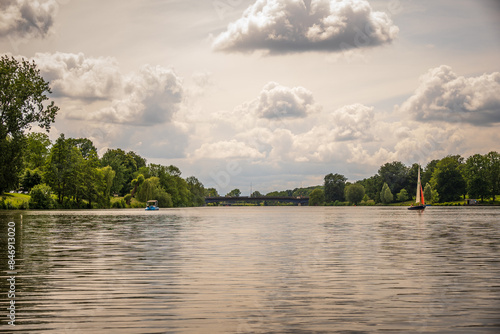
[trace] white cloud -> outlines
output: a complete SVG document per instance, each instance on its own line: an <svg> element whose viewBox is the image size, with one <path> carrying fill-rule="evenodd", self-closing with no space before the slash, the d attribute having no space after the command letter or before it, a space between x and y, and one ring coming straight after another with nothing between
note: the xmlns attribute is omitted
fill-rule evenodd
<svg viewBox="0 0 500 334"><path fill-rule="evenodd" d="M49 32L54 22L54 18L57 13L59 7L56 0L3 0L0 4L0 37L11 37L32 38L45 37Z"/></svg>
<svg viewBox="0 0 500 334"><path fill-rule="evenodd" d="M334 133L335 139L339 141L359 139L368 139L372 138L370 131L374 121L374 116L373 107L368 107L361 104L353 104L340 108L333 112L332 116L333 120L333 125L335 126Z"/></svg>
<svg viewBox="0 0 500 334"><path fill-rule="evenodd" d="M88 58L82 53L75 54L71 53L62 53L58 52L53 54L45 53L36 53L34 59L44 78L49 81L52 89L55 96L62 96L83 99L109 99L119 94L123 89L123 76L121 73L116 59L108 57Z"/></svg>
<svg viewBox="0 0 500 334"><path fill-rule="evenodd" d="M216 37L213 44L214 49L218 51L235 52L252 52L256 50L262 50L272 53L289 53L309 51L343 51L355 48L373 47L390 43L396 38L399 29L393 23L386 13L373 11L367 0L344 0L340 1L328 0L258 0L245 11L242 17L228 26L227 30Z"/></svg>
<svg viewBox="0 0 500 334"><path fill-rule="evenodd" d="M78 108L72 108L77 110L67 114L72 118L92 120L105 123L119 123L141 125L163 124L170 121L174 113L178 111L183 98L183 86L181 80L173 70L159 66L144 65L139 71L128 74L123 74L115 58L97 58L87 57L83 54L60 53L46 54L37 54L34 58L45 79L49 81L56 97L85 100L82 102L90 102L98 100L103 100L108 104L93 110Z"/></svg>
<svg viewBox="0 0 500 334"><path fill-rule="evenodd" d="M415 120L426 121L464 122L479 125L487 125L500 122L500 79L500 71L469 78L456 75L449 66L442 65L429 71L420 78L420 84L412 96L403 103L399 109L412 115Z"/></svg>
<svg viewBox="0 0 500 334"><path fill-rule="evenodd" d="M122 96L113 100L111 106L100 110L93 118L97 120L102 120L110 122L123 123L139 125L151 125L165 123L171 120L173 115L179 108L183 95L183 88L180 79L172 70L157 66L144 65L139 72L133 74L126 79Z"/></svg>
<svg viewBox="0 0 500 334"><path fill-rule="evenodd" d="M295 87L291 88L279 85L278 83L272 82L268 82L260 93L257 102L256 110L258 117L268 119L299 118L304 118L316 110L317 106L315 105L312 93L303 87Z"/></svg>
<svg viewBox="0 0 500 334"><path fill-rule="evenodd" d="M240 158L264 158L264 154L259 152L258 150L249 146L243 142L239 141L233 139L228 141L221 141L213 143L205 143L201 145L201 147L194 151L193 156L196 159L217 159Z"/></svg>

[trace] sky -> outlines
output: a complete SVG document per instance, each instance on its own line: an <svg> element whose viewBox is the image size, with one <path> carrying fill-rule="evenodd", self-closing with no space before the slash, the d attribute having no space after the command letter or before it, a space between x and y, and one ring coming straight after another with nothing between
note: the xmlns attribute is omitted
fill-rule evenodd
<svg viewBox="0 0 500 334"><path fill-rule="evenodd" d="M339 173L354 181L374 175L385 162L400 161L407 165L418 163L424 166L431 160L459 154L466 158L473 154L500 150L500 2L493 0L372 0L212 0L208 1L181 0L3 0L0 4L0 54L33 59L52 89L51 97L61 109L49 135L53 141L62 133L69 137L91 139L101 155L110 147L138 153L150 162L180 167L184 177L195 176L207 187L215 187L222 196L237 187L245 196L256 189L262 193L323 184L324 175Z"/></svg>

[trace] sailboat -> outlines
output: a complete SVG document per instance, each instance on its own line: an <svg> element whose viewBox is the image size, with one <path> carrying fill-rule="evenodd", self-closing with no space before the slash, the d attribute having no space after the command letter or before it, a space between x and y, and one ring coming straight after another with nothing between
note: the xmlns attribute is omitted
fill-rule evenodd
<svg viewBox="0 0 500 334"><path fill-rule="evenodd" d="M424 194L421 183L420 174L420 168L419 166L418 173L417 187L416 198L416 204L418 205L413 205L408 208L408 210L424 210L426 206L425 203Z"/></svg>

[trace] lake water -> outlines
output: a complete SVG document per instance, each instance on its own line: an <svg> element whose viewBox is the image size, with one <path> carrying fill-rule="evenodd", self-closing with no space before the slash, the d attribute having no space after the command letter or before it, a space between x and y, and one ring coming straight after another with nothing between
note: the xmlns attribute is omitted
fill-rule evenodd
<svg viewBox="0 0 500 334"><path fill-rule="evenodd" d="M205 207L147 212L143 210L35 212L0 212L1 263L0 332L29 333L416 333L500 333L500 208L428 207L424 213L413 212L400 207ZM16 227L15 328L8 325L9 292L7 246L8 222L14 222Z"/></svg>

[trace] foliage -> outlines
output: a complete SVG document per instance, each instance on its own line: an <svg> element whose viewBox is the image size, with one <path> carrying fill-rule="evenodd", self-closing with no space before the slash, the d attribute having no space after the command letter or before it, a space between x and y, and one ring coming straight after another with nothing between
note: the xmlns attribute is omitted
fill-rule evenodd
<svg viewBox="0 0 500 334"><path fill-rule="evenodd" d="M394 197L387 183L384 183L384 184L381 191L380 196L382 203L387 204L393 202Z"/></svg>
<svg viewBox="0 0 500 334"><path fill-rule="evenodd" d="M30 193L30 199L29 204L30 208L35 209L50 209L54 207L52 196L52 190L49 185L43 184L39 184L34 186Z"/></svg>
<svg viewBox="0 0 500 334"><path fill-rule="evenodd" d="M42 181L42 173L37 169L33 170L27 169L25 169L24 173L21 177L20 179L21 183L21 189L25 191L29 191L35 186L41 183Z"/></svg>
<svg viewBox="0 0 500 334"><path fill-rule="evenodd" d="M130 192L132 188L131 182L134 178L134 175L138 170L146 165L146 160L142 158L134 152L130 152L126 153L123 149L108 149L101 159L101 166L111 166L111 167L115 173L113 184L111 191L117 194L124 195Z"/></svg>
<svg viewBox="0 0 500 334"><path fill-rule="evenodd" d="M487 173L487 181L489 185L490 193L493 200L495 199L495 195L499 194L500 186L500 154L494 151L493 151L486 154L488 172Z"/></svg>
<svg viewBox="0 0 500 334"><path fill-rule="evenodd" d="M362 185L365 189L366 194L377 203L381 202L380 197L380 189L382 188L383 184L382 178L378 174L371 177L357 182L357 183Z"/></svg>
<svg viewBox="0 0 500 334"><path fill-rule="evenodd" d="M149 200L158 200L158 205L161 207L172 207L173 205L171 196L161 187L160 180L158 177L150 177L144 181L139 190L137 194L137 199L142 202L146 202Z"/></svg>
<svg viewBox="0 0 500 334"><path fill-rule="evenodd" d="M431 182L432 188L438 192L440 196L440 201L447 202L455 201L460 199L460 195L465 193L466 183L461 172L461 166L464 160L459 156L447 156L439 161L436 166L432 175Z"/></svg>
<svg viewBox="0 0 500 334"><path fill-rule="evenodd" d="M0 192L17 187L19 175L22 170L25 145L24 131L31 128L32 123L36 123L42 128L48 131L54 121L58 109L53 102L47 104L47 94L51 93L48 82L43 79L34 62L31 63L25 60L18 61L14 57L2 56L0 60L0 116L1 120L0 127Z"/></svg>
<svg viewBox="0 0 500 334"><path fill-rule="evenodd" d="M206 189L205 193L207 197L219 197L219 195L216 189L214 188L210 188Z"/></svg>
<svg viewBox="0 0 500 334"><path fill-rule="evenodd" d="M203 206L205 203L205 190L203 185L196 177L192 176L186 179L187 185L188 185L188 189L191 194L191 199L192 205L197 206Z"/></svg>
<svg viewBox="0 0 500 334"><path fill-rule="evenodd" d="M24 155L24 163L25 167L33 170L37 169L41 169L45 165L45 161L49 152L49 148L51 144L51 142L47 134L43 133L39 133L33 132L26 135L26 149Z"/></svg>
<svg viewBox="0 0 500 334"><path fill-rule="evenodd" d="M488 174L487 176L488 168L487 170L488 161L487 157L479 154L476 154L469 157L466 162L466 168L465 168L467 192L470 197L475 198L480 197L483 202L485 197L489 195L490 187L488 183Z"/></svg>
<svg viewBox="0 0 500 334"><path fill-rule="evenodd" d="M433 195L433 191L431 186L428 182L425 186L424 191L424 196L426 203L433 203L434 201Z"/></svg>
<svg viewBox="0 0 500 334"><path fill-rule="evenodd" d="M354 184L350 184L346 186L345 191L345 196L346 200L355 205L356 205L361 202L365 194L365 190L364 186L360 183L356 183Z"/></svg>
<svg viewBox="0 0 500 334"><path fill-rule="evenodd" d="M259 191L255 191L249 196L252 197L263 197L263 196Z"/></svg>
<svg viewBox="0 0 500 334"><path fill-rule="evenodd" d="M347 179L345 176L339 174L335 174L329 173L331 174L326 175L324 179L324 185L325 201L327 202L344 201L345 197L344 192L345 186Z"/></svg>
<svg viewBox="0 0 500 334"><path fill-rule="evenodd" d="M78 197L78 182L81 178L79 174L79 166L83 163L83 159L77 147L72 146L70 141L66 140L64 134L61 134L52 148L47 159L45 166L44 182L50 186L57 196L59 204L63 204L64 198L72 195Z"/></svg>
<svg viewBox="0 0 500 334"><path fill-rule="evenodd" d="M231 190L228 194L227 192L226 197L239 197L241 195L241 191L238 189L235 189Z"/></svg>
<svg viewBox="0 0 500 334"><path fill-rule="evenodd" d="M404 188L408 186L408 175L409 169L402 163L398 161L393 161L395 162L387 163L380 167L378 173L385 184L388 184L391 193L398 193Z"/></svg>
<svg viewBox="0 0 500 334"><path fill-rule="evenodd" d="M407 193L406 189L402 189L397 195L397 201L400 202L404 202L408 200L409 198L408 191Z"/></svg>
<svg viewBox="0 0 500 334"><path fill-rule="evenodd" d="M314 189L309 196L309 206L316 206L323 205L325 201L325 194L324 190L320 189Z"/></svg>

